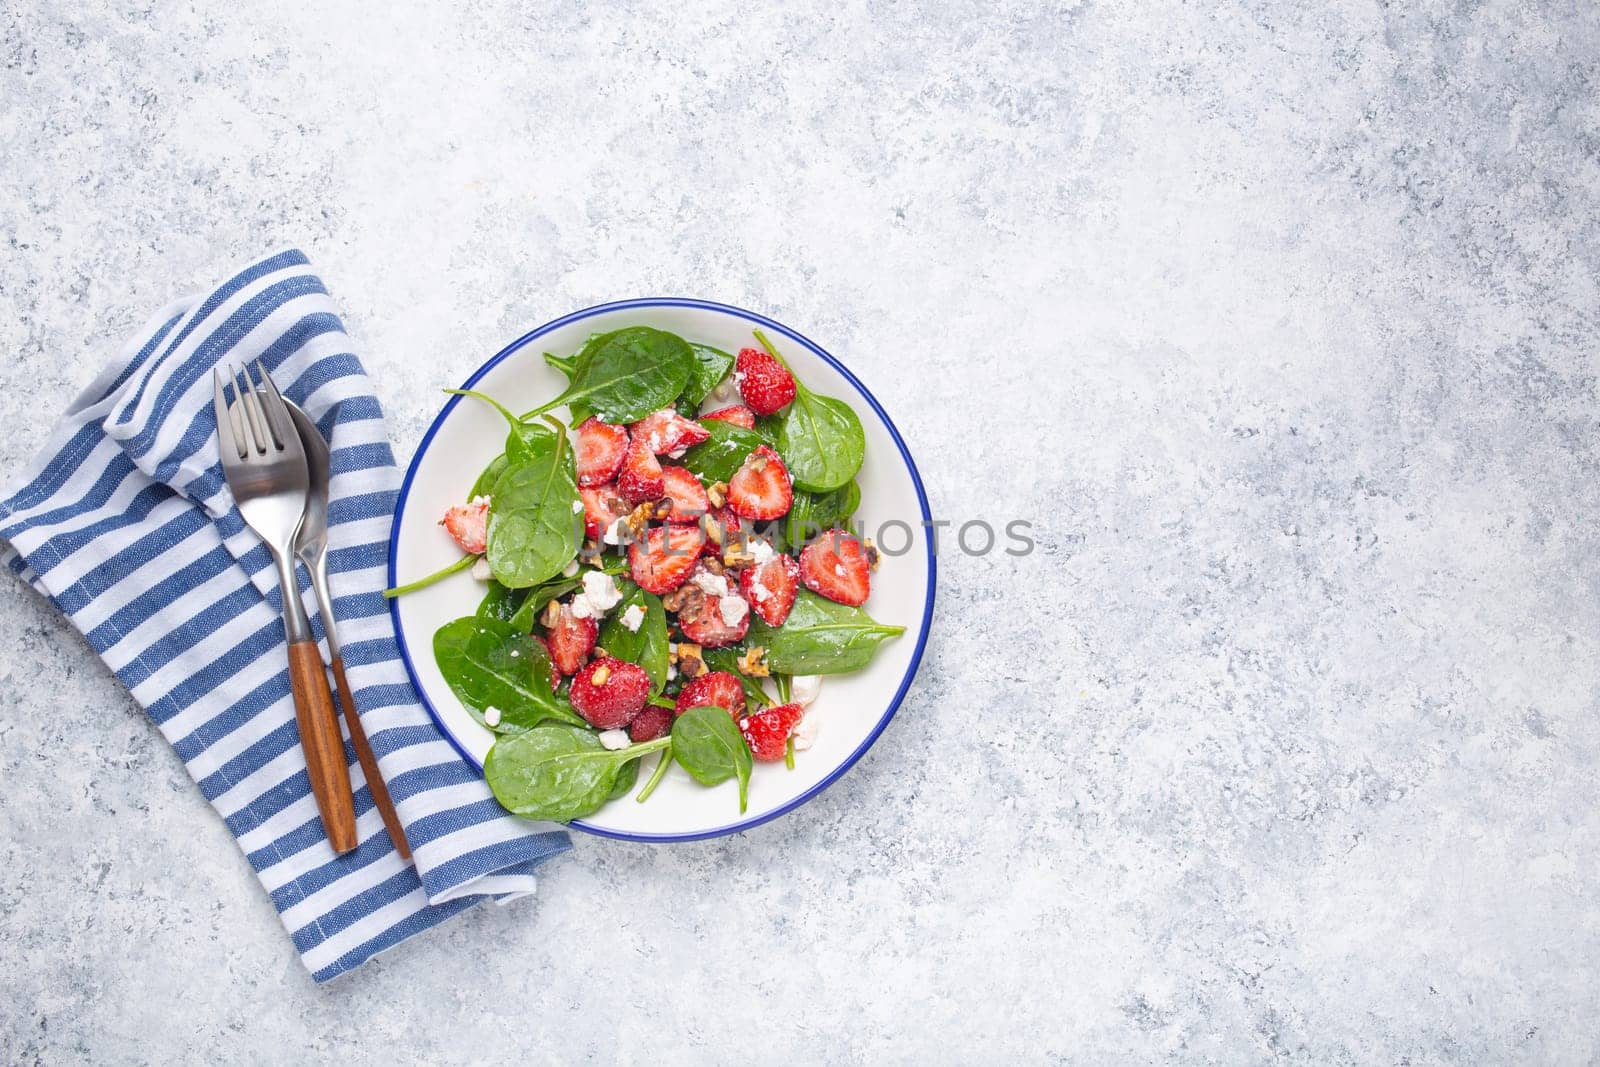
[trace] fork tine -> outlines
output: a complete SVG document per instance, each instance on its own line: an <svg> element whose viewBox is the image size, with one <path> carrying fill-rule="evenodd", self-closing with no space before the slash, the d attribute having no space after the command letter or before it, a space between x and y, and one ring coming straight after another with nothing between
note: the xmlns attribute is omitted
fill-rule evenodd
<svg viewBox="0 0 1600 1067"><path fill-rule="evenodd" d="M271 439L265 423L265 418L256 391L253 387L246 367L242 373L235 368L235 389L239 404L244 410L254 443L254 452L265 455L271 448ZM243 384L239 384L242 376Z"/></svg>
<svg viewBox="0 0 1600 1067"><path fill-rule="evenodd" d="M255 364L261 387L259 398L263 405L273 434L279 449L286 449L290 443L293 434L293 440L298 441L298 432L293 426L283 399L275 383L259 358Z"/></svg>
<svg viewBox="0 0 1600 1067"><path fill-rule="evenodd" d="M232 450L242 459L243 453L239 447L233 424L233 418L226 399L224 384L220 369L214 368L213 374L214 382L214 406L218 435L219 454L226 450Z"/></svg>

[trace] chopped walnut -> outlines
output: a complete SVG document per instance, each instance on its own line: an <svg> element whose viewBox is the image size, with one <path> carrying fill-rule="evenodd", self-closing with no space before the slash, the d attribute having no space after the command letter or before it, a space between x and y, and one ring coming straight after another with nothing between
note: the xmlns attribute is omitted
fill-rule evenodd
<svg viewBox="0 0 1600 1067"><path fill-rule="evenodd" d="M547 629L554 629L560 621L562 605L557 600L553 599L545 605L539 620Z"/></svg>
<svg viewBox="0 0 1600 1067"><path fill-rule="evenodd" d="M682 614L686 612L692 616L699 612L704 598L704 592L696 586L687 583L662 597L663 608L669 611Z"/></svg>
<svg viewBox="0 0 1600 1067"><path fill-rule="evenodd" d="M713 508L722 508L726 502L726 495L728 488L726 482L717 481L707 488L708 501Z"/></svg>
<svg viewBox="0 0 1600 1067"><path fill-rule="evenodd" d="M589 680L591 685L595 687L600 687L605 685L609 678L611 672L609 666L602 664L595 669L592 673Z"/></svg>
<svg viewBox="0 0 1600 1067"><path fill-rule="evenodd" d="M725 566L721 560L713 556L704 558L700 564L709 572L713 574L720 575L725 573Z"/></svg>
<svg viewBox="0 0 1600 1067"><path fill-rule="evenodd" d="M770 677L770 669L765 662L766 649L762 646L752 646L737 660L737 665L741 673L749 677Z"/></svg>
<svg viewBox="0 0 1600 1067"><path fill-rule="evenodd" d="M720 546L724 544L724 526L714 515L706 514L700 517L699 524L702 531L711 543Z"/></svg>
<svg viewBox="0 0 1600 1067"><path fill-rule="evenodd" d="M881 553L871 538L866 538L864 544L864 552L870 569L876 570L881 562Z"/></svg>
<svg viewBox="0 0 1600 1067"><path fill-rule="evenodd" d="M706 673L706 668L702 655L702 651L699 645L686 642L678 642L674 656L674 662L680 675L686 679L692 679Z"/></svg>
<svg viewBox="0 0 1600 1067"><path fill-rule="evenodd" d="M653 519L659 517L656 513L660 507L661 501L648 501L637 506L625 519L625 526L632 541L643 540L647 532L649 524ZM667 507L670 511L670 500Z"/></svg>
<svg viewBox="0 0 1600 1067"><path fill-rule="evenodd" d="M754 563L755 559L749 548L748 543L743 537L724 546L721 563L726 567L733 568L745 567Z"/></svg>

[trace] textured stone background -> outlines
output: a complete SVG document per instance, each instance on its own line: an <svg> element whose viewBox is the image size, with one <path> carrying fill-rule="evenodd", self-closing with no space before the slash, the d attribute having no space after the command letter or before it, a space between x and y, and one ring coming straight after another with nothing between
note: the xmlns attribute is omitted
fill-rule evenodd
<svg viewBox="0 0 1600 1067"><path fill-rule="evenodd" d="M281 243L304 246L327 279L381 386L404 457L451 383L520 331L576 307L635 294L697 294L762 310L800 327L851 363L901 422L941 517L1031 516L1044 528L1030 559L944 557L937 632L913 695L874 753L799 814L733 839L667 849L581 839L529 903L475 912L324 990L311 986L249 870L159 737L67 626L17 583L0 582L0 1044L8 1061L390 1060L945 1061L990 1059L1372 1062L1581 1061L1600 1056L1600 834L1596 344L1600 341L1600 12L1590 4L939 3L636 4L306 5L14 2L0 5L0 470L33 454L46 421L154 307Z"/></svg>

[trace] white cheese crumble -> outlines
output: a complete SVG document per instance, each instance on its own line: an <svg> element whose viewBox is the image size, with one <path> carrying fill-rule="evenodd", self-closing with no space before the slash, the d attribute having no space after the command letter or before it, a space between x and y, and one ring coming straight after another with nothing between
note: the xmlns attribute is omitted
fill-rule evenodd
<svg viewBox="0 0 1600 1067"><path fill-rule="evenodd" d="M822 682L821 676L813 675L805 676L793 676L790 681L790 693L791 701L799 704L803 707L811 704L817 698Z"/></svg>
<svg viewBox="0 0 1600 1067"><path fill-rule="evenodd" d="M755 539L749 543L748 548L756 566L764 564L772 560L776 554L769 542L761 539Z"/></svg>
<svg viewBox="0 0 1600 1067"><path fill-rule="evenodd" d="M483 713L485 725L491 728L498 726L502 719L502 714L501 710L493 706L489 706L485 708Z"/></svg>
<svg viewBox="0 0 1600 1067"><path fill-rule="evenodd" d="M617 518L603 533L602 540L604 544L621 546L627 542L627 516Z"/></svg>
<svg viewBox="0 0 1600 1067"><path fill-rule="evenodd" d="M622 596L613 576L602 571L590 570L583 575L583 589L572 598L571 607L574 615L579 618L598 618L603 616L619 602Z"/></svg>
<svg viewBox="0 0 1600 1067"><path fill-rule="evenodd" d="M814 743L819 727L812 716L806 715L798 723L791 734L796 751L805 751L810 749Z"/></svg>
<svg viewBox="0 0 1600 1067"><path fill-rule="evenodd" d="M471 569L471 576L476 580L482 582L487 582L492 576L492 570L485 555L478 557Z"/></svg>
<svg viewBox="0 0 1600 1067"><path fill-rule="evenodd" d="M668 457L675 460L680 459L686 454L687 448L679 448L667 453Z"/></svg>
<svg viewBox="0 0 1600 1067"><path fill-rule="evenodd" d="M630 746L630 739L628 734L625 730L615 729L601 732L598 736L599 741L605 749L613 751L624 749Z"/></svg>
<svg viewBox="0 0 1600 1067"><path fill-rule="evenodd" d="M764 603L774 594L760 581L759 577L752 577L750 583L750 592L754 599L759 603Z"/></svg>
<svg viewBox="0 0 1600 1067"><path fill-rule="evenodd" d="M624 627L633 632L638 632L645 616L645 611L643 607L637 604L633 604L626 610L621 618L621 622Z"/></svg>
<svg viewBox="0 0 1600 1067"><path fill-rule="evenodd" d="M575 559L567 563L561 572L564 577L570 578L574 576L578 573L579 567L577 560Z"/></svg>
<svg viewBox="0 0 1600 1067"><path fill-rule="evenodd" d="M694 576L693 582L701 591L709 595L724 597L729 595L728 583L725 575L714 574L708 571L702 571Z"/></svg>
<svg viewBox="0 0 1600 1067"><path fill-rule="evenodd" d="M836 576L843 577L845 576L845 571L841 564L836 564L834 571Z"/></svg>
<svg viewBox="0 0 1600 1067"><path fill-rule="evenodd" d="M731 627L736 626L745 618L749 611L749 604L739 596L722 596L719 601L719 610L724 624Z"/></svg>
<svg viewBox="0 0 1600 1067"><path fill-rule="evenodd" d="M581 500L574 500L572 503L572 512L575 514L580 514L584 512L584 506Z"/></svg>
<svg viewBox="0 0 1600 1067"><path fill-rule="evenodd" d="M492 498L488 495L479 495L472 498L469 502L469 506L488 505L492 504Z"/></svg>

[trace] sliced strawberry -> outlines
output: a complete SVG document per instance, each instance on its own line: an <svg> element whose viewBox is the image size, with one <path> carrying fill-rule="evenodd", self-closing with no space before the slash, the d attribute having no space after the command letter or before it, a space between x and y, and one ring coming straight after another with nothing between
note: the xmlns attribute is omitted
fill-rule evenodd
<svg viewBox="0 0 1600 1067"><path fill-rule="evenodd" d="M643 540L634 542L629 549L629 561L631 576L636 583L647 591L659 595L667 593L682 585L697 560L706 537L700 527L678 525L650 529Z"/></svg>
<svg viewBox="0 0 1600 1067"><path fill-rule="evenodd" d="M793 494L790 476L780 455L767 445L761 445L751 454L729 482L727 495L728 505L739 517L755 520L770 520L786 515L792 503Z"/></svg>
<svg viewBox="0 0 1600 1067"><path fill-rule="evenodd" d="M691 575L680 596L677 618L678 626L690 641L708 648L724 647L742 640L748 631L750 618L749 604L736 591L737 585L726 575L715 576L707 584L713 585L717 591L702 587L700 576L713 574L701 563Z"/></svg>
<svg viewBox="0 0 1600 1067"><path fill-rule="evenodd" d="M611 658L598 658L580 670L573 679L568 697L572 706L590 724L601 730L615 729L627 726L647 703L650 689L650 678L643 668L631 663Z"/></svg>
<svg viewBox="0 0 1600 1067"><path fill-rule="evenodd" d="M726 506L710 512L706 522L720 523L723 540L721 545L708 536L704 550L707 556L721 556L725 545L737 542L741 535L742 527L741 519Z"/></svg>
<svg viewBox="0 0 1600 1067"><path fill-rule="evenodd" d="M749 408L742 405L734 405L700 416L700 421L723 421L746 429L753 430L755 426L755 414Z"/></svg>
<svg viewBox="0 0 1600 1067"><path fill-rule="evenodd" d="M629 435L624 427L603 422L592 416L575 429L575 455L577 482L580 487L595 487L604 485L612 480L621 468L629 443Z"/></svg>
<svg viewBox="0 0 1600 1067"><path fill-rule="evenodd" d="M469 554L480 555L486 551L489 502L488 498L480 497L467 504L450 507L440 522L463 551Z"/></svg>
<svg viewBox="0 0 1600 1067"><path fill-rule="evenodd" d="M631 440L624 458L617 482L618 493L629 503L635 505L660 498L664 492L662 469L655 455L646 444L643 435L635 434Z"/></svg>
<svg viewBox="0 0 1600 1067"><path fill-rule="evenodd" d="M578 671L594 647L598 636L598 625L592 617L578 618L569 605L561 605L555 626L550 628L547 642L553 663L562 675L572 675Z"/></svg>
<svg viewBox="0 0 1600 1067"><path fill-rule="evenodd" d="M842 530L834 529L822 534L802 551L799 563L801 580L808 589L833 601L853 606L862 604L870 594L870 564L859 540Z"/></svg>
<svg viewBox="0 0 1600 1067"><path fill-rule="evenodd" d="M586 537L598 541L616 520L628 515L632 510L613 485L597 488L580 488L579 492L584 508Z"/></svg>
<svg viewBox="0 0 1600 1067"><path fill-rule="evenodd" d="M693 707L708 706L721 707L729 711L736 720L743 715L746 705L744 690L739 681L732 673L716 671L704 674L688 682L680 692L676 702L675 715L682 715Z"/></svg>
<svg viewBox="0 0 1600 1067"><path fill-rule="evenodd" d="M665 521L675 524L696 524L709 510L709 501L706 491L697 477L685 468L673 466L662 467L663 495L671 499L672 509Z"/></svg>
<svg viewBox="0 0 1600 1067"><path fill-rule="evenodd" d="M769 708L744 718L740 723L741 731L755 759L770 762L784 759L787 741L804 715L804 709L798 704L787 704Z"/></svg>
<svg viewBox="0 0 1600 1067"><path fill-rule="evenodd" d="M630 740L637 744L657 739L666 735L670 730L674 715L672 710L655 705L648 705L635 716L629 728Z"/></svg>
<svg viewBox="0 0 1600 1067"><path fill-rule="evenodd" d="M793 606L798 591L800 568L794 558L785 554L778 554L766 562L745 569L741 575L741 590L755 613L766 623L775 627L782 625Z"/></svg>
<svg viewBox="0 0 1600 1067"><path fill-rule="evenodd" d="M757 415L773 415L792 401L796 394L796 384L794 378L782 363L764 351L754 348L744 348L737 354L735 372L740 394L746 405Z"/></svg>
<svg viewBox="0 0 1600 1067"><path fill-rule="evenodd" d="M664 454L687 448L705 441L709 436L709 431L697 423L671 408L664 408L647 416L630 427L634 439L641 439L653 454Z"/></svg>

